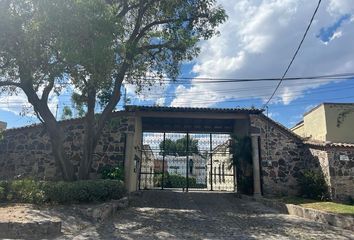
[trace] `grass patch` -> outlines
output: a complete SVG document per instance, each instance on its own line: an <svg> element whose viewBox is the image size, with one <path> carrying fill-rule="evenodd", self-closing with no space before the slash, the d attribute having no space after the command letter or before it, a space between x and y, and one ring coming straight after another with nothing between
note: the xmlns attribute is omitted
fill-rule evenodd
<svg viewBox="0 0 354 240"><path fill-rule="evenodd" d="M354 205L351 205L339 203L324 201L317 201L312 199L308 199L297 197L284 197L275 199L284 203L298 205L307 208L309 208L323 211L336 213L345 215L349 215L354 216Z"/></svg>

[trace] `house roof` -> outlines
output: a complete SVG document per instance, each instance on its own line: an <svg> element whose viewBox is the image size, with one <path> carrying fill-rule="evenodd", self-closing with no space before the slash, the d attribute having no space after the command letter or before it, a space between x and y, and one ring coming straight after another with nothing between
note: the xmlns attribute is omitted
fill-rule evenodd
<svg viewBox="0 0 354 240"><path fill-rule="evenodd" d="M354 108L354 103L338 103L324 102L316 106L309 110L310 111L305 112L303 116L305 116L309 114L314 111L320 107L324 105L328 105L341 106L353 106Z"/></svg>
<svg viewBox="0 0 354 240"><path fill-rule="evenodd" d="M265 110L253 108L203 108L181 107L167 107L149 106L145 106L127 105L124 110L114 111L113 114L120 114L126 112L126 113L135 112L182 112L186 113L188 112L218 113L239 113L258 114L263 112ZM36 127L41 127L44 125L39 123L33 124L17 128L11 128L4 131L8 132L33 128ZM79 121L84 118L83 117L76 118L57 121L63 123L69 123Z"/></svg>
<svg viewBox="0 0 354 240"><path fill-rule="evenodd" d="M294 126L289 129L292 130L293 130L303 125L304 123L304 121L302 120L300 121L294 125Z"/></svg>

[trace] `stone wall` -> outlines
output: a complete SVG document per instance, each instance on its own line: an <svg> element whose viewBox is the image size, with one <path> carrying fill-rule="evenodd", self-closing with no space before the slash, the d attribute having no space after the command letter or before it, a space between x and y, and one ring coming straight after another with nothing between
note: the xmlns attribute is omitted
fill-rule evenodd
<svg viewBox="0 0 354 240"><path fill-rule="evenodd" d="M337 147L331 146L325 147L310 145L309 149L315 161L318 161L320 166L319 169L323 172L329 188L330 195L333 200L348 201L350 197L354 199L354 148L344 147Z"/></svg>
<svg viewBox="0 0 354 240"><path fill-rule="evenodd" d="M0 142L0 179L10 179L18 177L22 178L27 177L50 180L53 179L61 179L60 173L52 155L51 145L47 134L43 126L39 125L4 131L4 137ZM108 123L103 132L96 149L91 171L91 177L95 178L100 167L107 165L112 165L123 164L125 151L126 134L130 132L134 132L134 118L124 118L116 116ZM77 173L79 166L79 161L82 155L82 147L84 126L81 119L62 121L61 126L64 133L65 139L64 145L66 154L71 160Z"/></svg>
<svg viewBox="0 0 354 240"><path fill-rule="evenodd" d="M259 130L260 136L259 142L260 146L260 158L262 189L264 195L294 195L298 193L297 177L299 177L300 171L304 169L306 163L305 161L302 140L290 131L262 115L250 115L250 121L251 127Z"/></svg>
<svg viewBox="0 0 354 240"><path fill-rule="evenodd" d="M296 195L299 190L296 178L300 177L303 171L308 170L322 171L329 186L329 191L332 199L339 201L348 201L350 197L354 199L354 147L336 146L335 145L323 146L306 143L299 137L291 132L286 128L280 125L263 115L250 115L250 121L251 127L259 130L260 157L262 189L264 195Z"/></svg>

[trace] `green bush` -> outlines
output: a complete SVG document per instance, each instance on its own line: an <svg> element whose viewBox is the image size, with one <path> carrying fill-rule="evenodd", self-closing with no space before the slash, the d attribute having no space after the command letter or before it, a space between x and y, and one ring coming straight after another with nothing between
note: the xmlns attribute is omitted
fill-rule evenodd
<svg viewBox="0 0 354 240"><path fill-rule="evenodd" d="M7 188L6 183L4 182L0 182L0 202L6 200L7 192L6 194Z"/></svg>
<svg viewBox="0 0 354 240"><path fill-rule="evenodd" d="M308 171L303 172L302 176L298 178L298 182L300 189L300 193L301 197L304 197L317 200L326 200L329 198L328 187L322 172L317 172L310 170L306 170Z"/></svg>
<svg viewBox="0 0 354 240"><path fill-rule="evenodd" d="M62 204L75 203L84 203L104 201L112 199L118 199L125 195L124 185L123 182L115 180L90 180L71 182L62 182L64 181L57 182L41 181L29 180L15 180L13 181L0 181L0 201L5 202L34 203L34 204L49 203L58 203Z"/></svg>
<svg viewBox="0 0 354 240"><path fill-rule="evenodd" d="M100 172L103 179L107 179L118 180L124 181L124 169L121 167L116 166L116 167L111 166L107 165L106 165L100 169L99 172Z"/></svg>
<svg viewBox="0 0 354 240"><path fill-rule="evenodd" d="M8 184L7 196L7 200L12 201L18 202L35 203L41 203L45 202L45 197L41 182L27 179L23 180L10 181Z"/></svg>
<svg viewBox="0 0 354 240"><path fill-rule="evenodd" d="M164 174L164 180L163 184L165 188L186 188L187 184L186 177L181 175L175 174L170 174L166 172ZM197 184L196 182L196 178L192 176L188 176L189 182L189 188L206 188L206 184ZM158 173L157 175L155 172L154 179L154 186L159 187L161 187L162 183L162 173Z"/></svg>

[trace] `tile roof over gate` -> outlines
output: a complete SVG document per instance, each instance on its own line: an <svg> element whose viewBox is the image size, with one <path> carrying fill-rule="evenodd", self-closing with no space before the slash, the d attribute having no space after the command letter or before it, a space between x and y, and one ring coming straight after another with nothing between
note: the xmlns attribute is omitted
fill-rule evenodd
<svg viewBox="0 0 354 240"><path fill-rule="evenodd" d="M201 113L199 112L208 113L241 113L258 114L263 112L264 110L263 109L249 108L205 108L183 107L171 107L149 106L139 106L132 105L124 107L126 108L124 109L129 112L141 111L148 112L194 112Z"/></svg>

